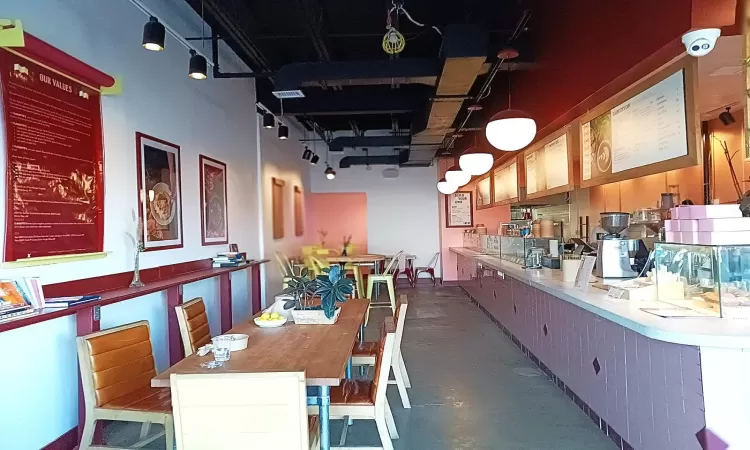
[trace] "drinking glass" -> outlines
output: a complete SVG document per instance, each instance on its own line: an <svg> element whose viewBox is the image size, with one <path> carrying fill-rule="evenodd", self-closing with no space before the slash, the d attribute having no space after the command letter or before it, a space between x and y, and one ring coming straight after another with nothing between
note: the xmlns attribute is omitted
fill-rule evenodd
<svg viewBox="0 0 750 450"><path fill-rule="evenodd" d="M212 338L213 348L214 346L213 352L215 361L222 363L229 360L231 356L231 350L232 338L229 336L219 336Z"/></svg>

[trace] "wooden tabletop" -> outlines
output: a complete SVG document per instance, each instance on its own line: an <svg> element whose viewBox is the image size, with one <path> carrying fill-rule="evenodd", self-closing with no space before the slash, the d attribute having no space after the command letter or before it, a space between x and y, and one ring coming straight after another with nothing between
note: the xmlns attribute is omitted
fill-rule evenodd
<svg viewBox="0 0 750 450"><path fill-rule="evenodd" d="M194 354L184 359L152 379L150 384L154 387L170 387L170 374L227 373L247 373L270 372L305 371L308 386L337 386L345 376L345 369L369 303L368 299L351 299L342 304L342 312L334 325L297 325L290 322L279 328L260 328L251 320L235 326L228 333L249 334L248 349L232 352L230 360L222 367L215 369L200 368L200 363L214 359L212 353L200 358Z"/></svg>
<svg viewBox="0 0 750 450"><path fill-rule="evenodd" d="M385 260L385 256L376 254L359 254L361 255L341 256L328 256L327 258L330 263L371 263Z"/></svg>

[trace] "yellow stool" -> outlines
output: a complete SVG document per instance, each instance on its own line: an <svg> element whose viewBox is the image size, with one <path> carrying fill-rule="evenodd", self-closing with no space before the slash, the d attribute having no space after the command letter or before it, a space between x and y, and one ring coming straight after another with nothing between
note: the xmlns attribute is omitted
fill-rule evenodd
<svg viewBox="0 0 750 450"><path fill-rule="evenodd" d="M395 313L396 307L395 285L394 280L394 274L403 253L403 251L395 255L386 267L383 274L371 274L368 276L367 291L367 297L370 301L365 319L365 326L367 326L369 319L370 309L375 308L390 307L393 313ZM374 303L372 300L373 288L376 283L385 283L387 286L389 298L389 303Z"/></svg>

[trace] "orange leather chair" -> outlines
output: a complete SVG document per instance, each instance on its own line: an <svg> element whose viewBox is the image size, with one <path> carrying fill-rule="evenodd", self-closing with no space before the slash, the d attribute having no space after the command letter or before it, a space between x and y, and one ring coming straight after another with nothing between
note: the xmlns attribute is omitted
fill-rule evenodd
<svg viewBox="0 0 750 450"><path fill-rule="evenodd" d="M174 434L170 388L154 388L150 386L151 379L157 375L150 337L148 321L140 321L76 338L86 412L84 429L80 446L81 450L92 448L101 449L121 447L92 446L96 420L107 420L140 422L145 425L142 429L141 438L145 438L146 431L151 423L163 424L165 428L165 432L149 438L147 443L164 433L166 439L166 448L172 449L174 445Z"/></svg>
<svg viewBox="0 0 750 450"><path fill-rule="evenodd" d="M189 356L195 352L201 347L211 342L211 334L204 302L202 298L198 297L175 307L181 338L183 343L185 356Z"/></svg>

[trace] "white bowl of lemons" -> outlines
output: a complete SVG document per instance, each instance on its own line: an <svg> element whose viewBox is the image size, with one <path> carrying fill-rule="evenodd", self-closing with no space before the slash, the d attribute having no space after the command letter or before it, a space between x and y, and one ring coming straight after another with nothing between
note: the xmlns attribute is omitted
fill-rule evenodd
<svg viewBox="0 0 750 450"><path fill-rule="evenodd" d="M266 312L261 315L261 316L254 318L254 321L257 326L264 328L271 328L283 326L287 321L287 317L281 316L278 312L274 312L270 313Z"/></svg>

